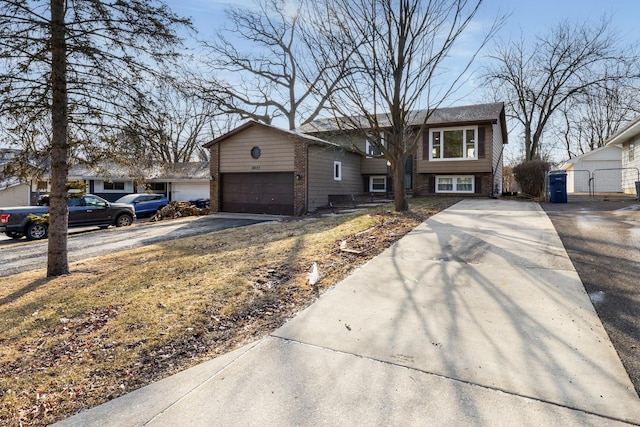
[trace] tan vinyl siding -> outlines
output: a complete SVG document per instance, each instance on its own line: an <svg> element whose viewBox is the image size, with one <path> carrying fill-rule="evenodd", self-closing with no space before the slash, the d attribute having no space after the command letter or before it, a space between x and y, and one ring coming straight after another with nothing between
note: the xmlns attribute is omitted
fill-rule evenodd
<svg viewBox="0 0 640 427"><path fill-rule="evenodd" d="M308 210L313 210L319 207L328 206L328 195L348 195L361 193L363 186L359 168L360 164L360 156L352 153L316 146L308 146ZM341 161L342 175L342 179L339 181L334 180L334 161Z"/></svg>
<svg viewBox="0 0 640 427"><path fill-rule="evenodd" d="M387 175L388 171L387 160L378 158L364 158L364 156L361 160L361 171L363 175Z"/></svg>
<svg viewBox="0 0 640 427"><path fill-rule="evenodd" d="M294 170L294 159L293 140L278 132L256 126L248 129L240 134L232 136L220 143L220 173L249 172L277 172ZM251 158L251 151L253 147L259 147L262 155L257 159Z"/></svg>

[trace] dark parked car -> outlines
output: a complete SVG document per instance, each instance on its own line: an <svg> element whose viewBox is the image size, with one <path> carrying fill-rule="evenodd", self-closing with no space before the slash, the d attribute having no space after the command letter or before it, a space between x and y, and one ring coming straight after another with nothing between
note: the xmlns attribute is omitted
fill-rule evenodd
<svg viewBox="0 0 640 427"><path fill-rule="evenodd" d="M199 198L200 199L189 200L190 204L195 206L200 209L205 209L210 207L210 201L209 199Z"/></svg>
<svg viewBox="0 0 640 427"><path fill-rule="evenodd" d="M118 227L131 225L136 216L132 204L111 203L93 194L85 194L81 197L73 197L68 199L68 208L69 212L68 223L69 227L97 226L103 228L113 225ZM48 220L47 216L49 209L47 200L43 197L41 206L28 206L8 208L0 208L0 231L12 238L18 239L25 235L29 240L45 239L48 235Z"/></svg>
<svg viewBox="0 0 640 427"><path fill-rule="evenodd" d="M136 216L154 215L161 208L169 204L168 198L161 194L152 194L141 193L137 194L132 194L126 195L118 199L115 203L122 203L134 205Z"/></svg>

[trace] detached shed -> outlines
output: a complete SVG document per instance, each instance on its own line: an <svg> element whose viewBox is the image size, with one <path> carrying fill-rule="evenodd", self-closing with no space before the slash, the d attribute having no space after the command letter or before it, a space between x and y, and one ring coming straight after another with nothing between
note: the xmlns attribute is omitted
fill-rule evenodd
<svg viewBox="0 0 640 427"><path fill-rule="evenodd" d="M287 215L300 215L328 204L329 195L346 195L360 193L363 179L360 174L360 155L347 151L339 145L314 137L276 128L271 126L251 121L204 145L210 152L211 177L210 186L210 212L232 212Z"/></svg>
<svg viewBox="0 0 640 427"><path fill-rule="evenodd" d="M567 193L588 193L590 190L590 179L593 191L600 192L622 192L621 180L622 156L622 148L618 145L608 145L596 149L573 158L563 164L560 169L567 171Z"/></svg>

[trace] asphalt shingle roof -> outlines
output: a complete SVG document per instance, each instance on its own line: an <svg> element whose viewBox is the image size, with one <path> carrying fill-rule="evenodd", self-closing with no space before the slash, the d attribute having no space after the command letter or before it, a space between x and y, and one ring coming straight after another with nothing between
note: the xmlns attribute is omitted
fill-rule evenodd
<svg viewBox="0 0 640 427"><path fill-rule="evenodd" d="M492 103L488 104L481 104L444 108L439 108L432 111L425 124L429 125L459 124L470 122L478 123L483 122L494 122L498 121L503 113L504 107L504 103ZM347 130L357 128L366 129L369 125L364 116L354 116L356 117L318 119L295 130L302 133L310 133L312 134L342 130ZM423 124L429 110L423 110L410 113L408 123L411 126L419 126ZM388 114L378 114L377 119L379 127L389 127L391 123Z"/></svg>

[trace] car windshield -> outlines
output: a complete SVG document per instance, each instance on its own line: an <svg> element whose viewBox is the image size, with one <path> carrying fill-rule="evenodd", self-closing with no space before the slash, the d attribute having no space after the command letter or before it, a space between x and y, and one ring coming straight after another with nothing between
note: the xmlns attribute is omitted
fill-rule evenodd
<svg viewBox="0 0 640 427"><path fill-rule="evenodd" d="M134 201L138 196L139 195L126 195L116 200L116 203L130 203Z"/></svg>

